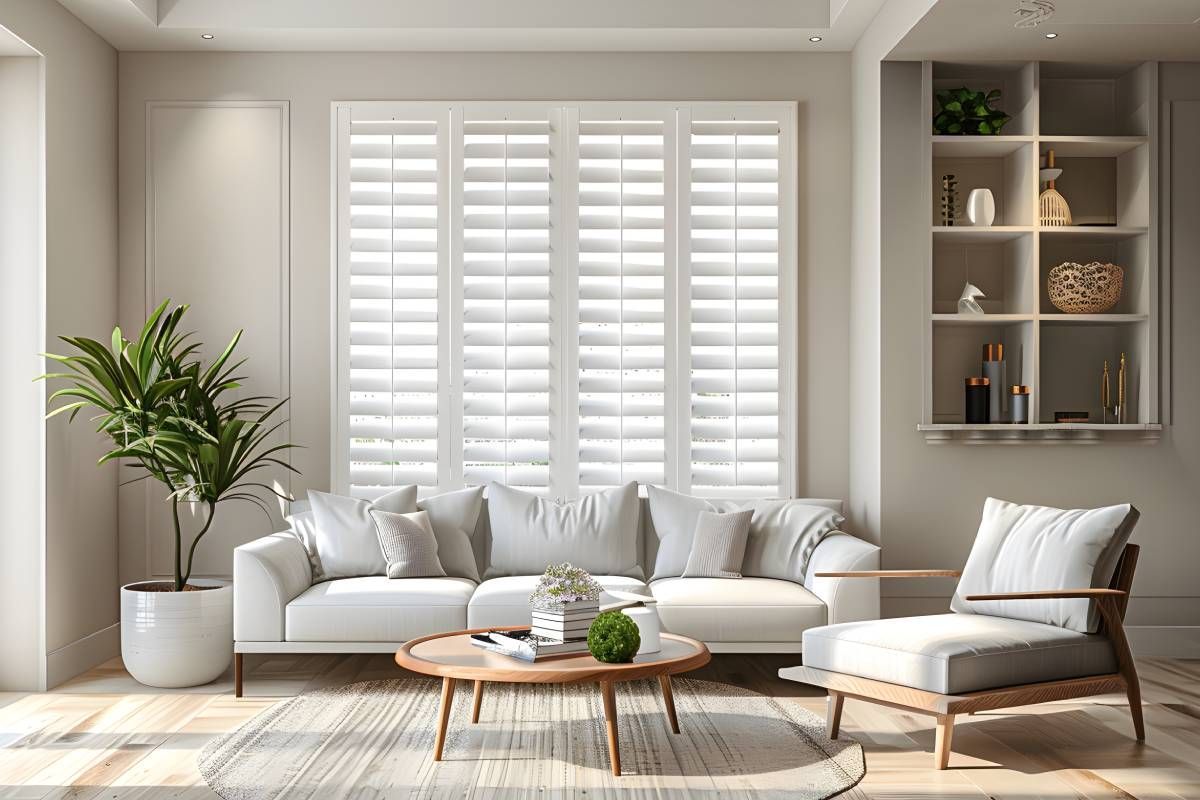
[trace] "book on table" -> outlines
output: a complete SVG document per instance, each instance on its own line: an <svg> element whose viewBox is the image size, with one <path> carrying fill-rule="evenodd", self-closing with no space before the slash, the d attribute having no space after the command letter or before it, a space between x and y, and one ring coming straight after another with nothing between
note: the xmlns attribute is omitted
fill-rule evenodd
<svg viewBox="0 0 1200 800"><path fill-rule="evenodd" d="M490 631L471 635L470 640L473 645L495 652L531 662L550 657L584 653L588 651L586 639L562 642L536 636L530 628L504 631Z"/></svg>

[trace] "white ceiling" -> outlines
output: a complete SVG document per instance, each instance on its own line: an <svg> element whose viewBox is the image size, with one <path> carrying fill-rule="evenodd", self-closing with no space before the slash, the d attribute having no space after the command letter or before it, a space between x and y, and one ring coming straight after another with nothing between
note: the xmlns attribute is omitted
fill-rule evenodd
<svg viewBox="0 0 1200 800"><path fill-rule="evenodd" d="M941 0L901 41L888 57L900 60L1022 60L1081 61L1200 60L1200 0L1055 0L1056 12L1053 18L1034 29L1014 28L1016 0ZM1045 32L1057 32L1057 39L1045 39Z"/></svg>
<svg viewBox="0 0 1200 800"><path fill-rule="evenodd" d="M371 51L404 50L495 51L516 50L815 51L849 50L886 0L585 0L57 0L120 50L348 50ZM824 37L820 44L807 41L812 34ZM212 33L213 40L202 40L201 33Z"/></svg>

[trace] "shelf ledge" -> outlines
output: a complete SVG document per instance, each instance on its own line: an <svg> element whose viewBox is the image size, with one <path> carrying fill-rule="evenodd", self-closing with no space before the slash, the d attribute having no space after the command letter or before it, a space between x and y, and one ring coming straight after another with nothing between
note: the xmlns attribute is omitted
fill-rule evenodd
<svg viewBox="0 0 1200 800"><path fill-rule="evenodd" d="M918 424L917 429L924 435L927 444L1093 444L1116 441L1130 441L1150 444L1160 440L1163 426L1157 423L1102 424L1092 423L978 424L946 423L923 424Z"/></svg>

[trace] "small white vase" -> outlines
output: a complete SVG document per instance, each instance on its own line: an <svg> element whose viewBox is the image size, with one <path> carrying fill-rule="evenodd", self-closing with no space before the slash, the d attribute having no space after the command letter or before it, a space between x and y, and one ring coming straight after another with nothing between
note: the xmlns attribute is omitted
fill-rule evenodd
<svg viewBox="0 0 1200 800"><path fill-rule="evenodd" d="M140 683L161 688L180 688L206 684L221 676L229 668L233 650L233 587L227 580L191 579L191 585L210 587L201 591L141 591L137 588L149 582L129 584L121 588L121 628L122 656L126 670Z"/></svg>
<svg viewBox="0 0 1200 800"><path fill-rule="evenodd" d="M652 607L638 606L624 609L622 613L634 621L638 628L640 637L640 645L638 651L638 655L649 653L655 653L661 651L661 625L656 609Z"/></svg>
<svg viewBox="0 0 1200 800"><path fill-rule="evenodd" d="M966 212L968 219L973 226L992 226L995 216L995 202L992 192L985 188L972 189L968 196Z"/></svg>

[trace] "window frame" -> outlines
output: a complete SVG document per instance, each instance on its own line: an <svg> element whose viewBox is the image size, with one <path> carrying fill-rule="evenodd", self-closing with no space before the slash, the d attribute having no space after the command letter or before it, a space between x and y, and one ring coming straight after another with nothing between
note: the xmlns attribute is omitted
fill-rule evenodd
<svg viewBox="0 0 1200 800"><path fill-rule="evenodd" d="M690 145L692 120L779 119L778 190L779 435L779 495L794 498L798 491L798 272L798 152L797 103L786 101L715 102L643 101L336 101L331 104L331 206L330 349L331 379L330 472L333 491L350 492L350 248L350 197L344 167L349 164L350 124L352 120L437 120L439 149L438 184L438 261L450 266L438 273L438 334L439 418L446 427L438 429L437 492L463 488L462 327L451 320L463 318L462 218L452 212L462 207L463 120L473 116L536 113L554 121L550 147L556 151L560 172L550 189L559 206L551 211L550 287L560 301L551 308L551 333L568 346L551 350L551 473L547 496L560 499L576 498L579 484L578 337L571 335L579 320L579 291L566 292L567 287L578 286L578 136L580 119L627 116L664 120L665 187L665 349L668 374L665 390L665 486L678 492L691 493L691 449L690 328L680 312L691 291L690 270L683 268L690 256Z"/></svg>

